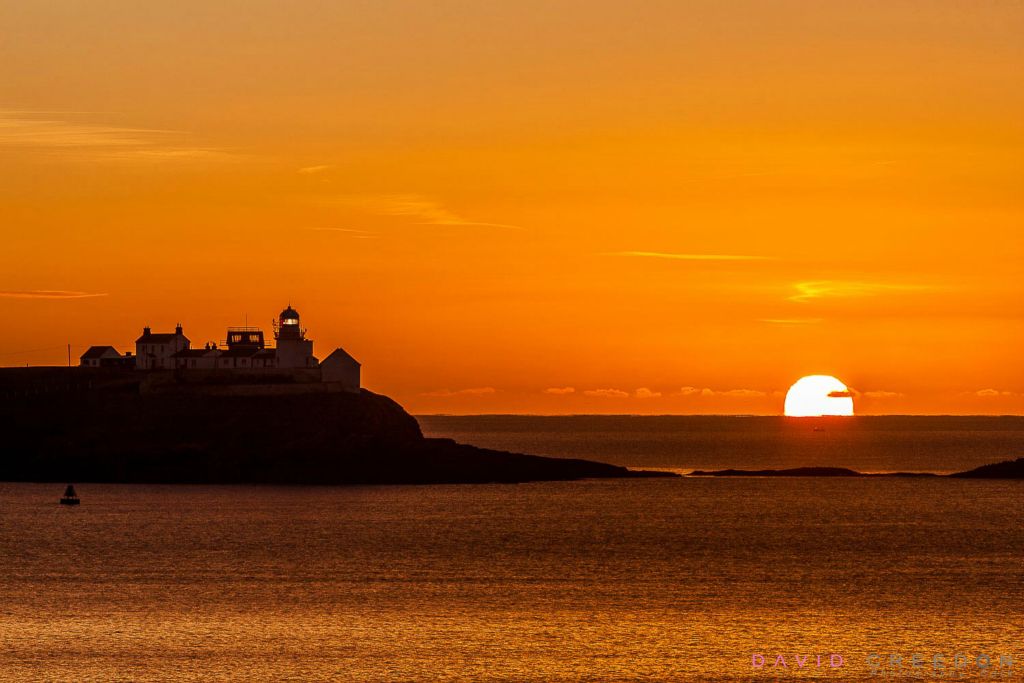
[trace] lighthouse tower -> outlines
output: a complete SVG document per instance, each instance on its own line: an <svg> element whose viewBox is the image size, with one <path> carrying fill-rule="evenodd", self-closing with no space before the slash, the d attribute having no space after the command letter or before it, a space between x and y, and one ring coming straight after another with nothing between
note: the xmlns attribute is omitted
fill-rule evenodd
<svg viewBox="0 0 1024 683"><path fill-rule="evenodd" d="M317 360L313 355L313 342L305 337L305 330L300 325L300 315L290 305L282 311L275 329L277 368L313 368L318 366Z"/></svg>

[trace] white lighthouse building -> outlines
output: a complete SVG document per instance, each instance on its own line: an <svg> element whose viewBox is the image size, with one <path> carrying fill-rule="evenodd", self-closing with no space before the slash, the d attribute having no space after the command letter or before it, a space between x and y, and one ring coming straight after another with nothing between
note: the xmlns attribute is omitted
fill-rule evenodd
<svg viewBox="0 0 1024 683"><path fill-rule="evenodd" d="M289 304L273 324L275 347L266 346L263 330L257 327L228 327L226 338L222 343L208 342L201 348L193 348L181 325L176 326L174 333L155 333L147 326L136 342L135 357L128 353L123 356L110 346L93 346L81 358L81 367L133 368L145 371L195 371L182 376L182 380L195 384L206 378L212 383L223 382L225 369L241 383L251 386L263 381L270 387L285 390L292 384L322 384L329 391L359 392L361 387L361 364L339 346L321 362L313 354L313 340L306 338L306 331L301 325L299 313ZM289 382L281 382L281 370L290 376ZM204 375L201 371L211 371L215 374Z"/></svg>
<svg viewBox="0 0 1024 683"><path fill-rule="evenodd" d="M299 314L290 305L281 312L275 328L276 352L276 367L281 368L306 368L318 366L318 361L313 355L313 341L305 338L306 330L301 327Z"/></svg>

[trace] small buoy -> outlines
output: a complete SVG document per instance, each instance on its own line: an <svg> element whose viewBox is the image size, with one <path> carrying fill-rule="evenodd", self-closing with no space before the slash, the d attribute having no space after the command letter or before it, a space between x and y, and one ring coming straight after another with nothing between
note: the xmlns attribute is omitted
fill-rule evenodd
<svg viewBox="0 0 1024 683"><path fill-rule="evenodd" d="M69 484L66 488L64 494L59 501L61 505L79 505L80 501L73 485Z"/></svg>

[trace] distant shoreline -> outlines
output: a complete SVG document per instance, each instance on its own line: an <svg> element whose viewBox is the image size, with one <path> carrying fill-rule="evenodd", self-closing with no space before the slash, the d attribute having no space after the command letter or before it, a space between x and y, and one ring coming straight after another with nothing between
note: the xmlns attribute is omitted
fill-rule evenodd
<svg viewBox="0 0 1024 683"><path fill-rule="evenodd" d="M803 467L782 469L749 470L731 469L707 471L703 470L695 470L687 474L688 477L806 477L859 478L891 477L904 478L956 478L979 479L1024 479L1024 457L1013 460L1009 460L981 466L970 470L948 474L920 472L864 473L849 468L827 467Z"/></svg>

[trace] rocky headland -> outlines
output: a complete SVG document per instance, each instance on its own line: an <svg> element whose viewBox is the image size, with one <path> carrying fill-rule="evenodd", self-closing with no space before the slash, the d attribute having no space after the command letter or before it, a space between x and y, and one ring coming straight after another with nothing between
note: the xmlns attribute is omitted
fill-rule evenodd
<svg viewBox="0 0 1024 683"><path fill-rule="evenodd" d="M331 391L307 392L286 374L241 376L215 373L196 383L196 373L175 376L175 371L149 372L109 369L57 368L0 369L0 481L144 483L379 484L473 483L676 476L665 472L644 472L587 460L544 457L476 448L449 440L424 438L416 420L391 398L363 390L358 393Z"/></svg>

